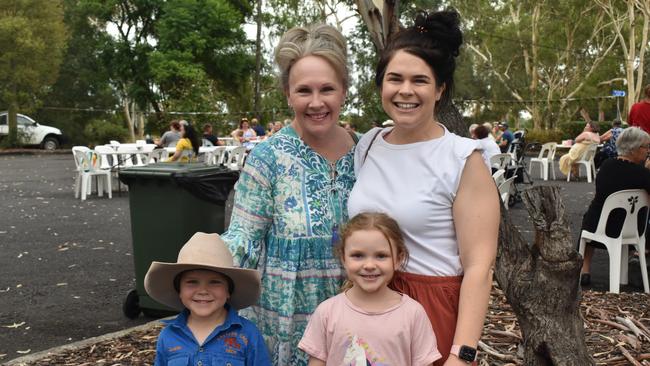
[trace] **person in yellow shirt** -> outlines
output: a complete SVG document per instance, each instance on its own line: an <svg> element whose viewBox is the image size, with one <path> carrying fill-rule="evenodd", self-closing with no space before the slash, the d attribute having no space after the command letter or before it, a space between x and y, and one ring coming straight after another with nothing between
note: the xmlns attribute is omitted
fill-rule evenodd
<svg viewBox="0 0 650 366"><path fill-rule="evenodd" d="M193 127L187 121L181 121L180 125L182 137L176 145L176 150L173 156L168 159L167 162L172 162L176 161L183 162L187 162L196 161L199 153L200 140Z"/></svg>

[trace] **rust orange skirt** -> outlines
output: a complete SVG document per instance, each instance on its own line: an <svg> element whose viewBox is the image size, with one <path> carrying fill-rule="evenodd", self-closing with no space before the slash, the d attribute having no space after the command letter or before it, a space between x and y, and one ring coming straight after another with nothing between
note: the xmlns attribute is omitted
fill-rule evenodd
<svg viewBox="0 0 650 366"><path fill-rule="evenodd" d="M444 356L435 362L433 366L442 366L449 356L449 352L452 345L457 321L460 289L463 276L451 276L447 277L429 276L396 271L390 285L395 290L406 294L417 301L423 306L432 325L436 338L439 352ZM476 361L471 365L477 365Z"/></svg>

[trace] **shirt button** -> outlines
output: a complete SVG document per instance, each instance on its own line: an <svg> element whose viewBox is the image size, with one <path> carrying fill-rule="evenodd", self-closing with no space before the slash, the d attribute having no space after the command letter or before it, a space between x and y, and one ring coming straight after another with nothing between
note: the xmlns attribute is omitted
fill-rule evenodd
<svg viewBox="0 0 650 366"><path fill-rule="evenodd" d="M202 364L203 366L202 361L198 361L197 364L197 366L202 366Z"/></svg>
<svg viewBox="0 0 650 366"><path fill-rule="evenodd" d="M225 364L227 365L225 366L231 366L233 365L229 362Z"/></svg>
<svg viewBox="0 0 650 366"><path fill-rule="evenodd" d="M199 350L199 352L203 352L204 351L203 347L200 347Z"/></svg>

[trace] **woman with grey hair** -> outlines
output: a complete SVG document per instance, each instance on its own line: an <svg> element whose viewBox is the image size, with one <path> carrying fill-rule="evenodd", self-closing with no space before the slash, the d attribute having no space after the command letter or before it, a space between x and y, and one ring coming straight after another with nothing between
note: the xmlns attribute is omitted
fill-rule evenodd
<svg viewBox="0 0 650 366"><path fill-rule="evenodd" d="M581 230L595 231L605 200L611 194L618 191L629 189L644 189L650 193L650 173L648 159L650 140L650 135L641 129L634 127L629 127L620 134L616 142L618 154L617 158L608 159L602 163L595 180L596 191L595 196L583 218ZM590 285L590 269L594 248L605 248L598 242L589 242L585 250L583 265L581 271L581 285ZM614 217L607 223L613 227L619 227L624 217Z"/></svg>
<svg viewBox="0 0 650 366"><path fill-rule="evenodd" d="M340 32L328 25L314 25L309 27L296 27L286 32L275 49L275 60L279 67L281 86L289 106L295 116L289 124L259 144L251 151L235 188L235 199L230 225L223 237L233 255L235 263L245 268L257 268L262 274L262 293L257 305L239 312L254 322L263 334L273 360L273 365L306 366L309 358L297 346L307 324L307 318L319 303L338 293L344 274L337 256L332 252L339 226L347 221L347 201L354 182L353 162L355 139L338 123L348 87L348 72L346 42Z"/></svg>

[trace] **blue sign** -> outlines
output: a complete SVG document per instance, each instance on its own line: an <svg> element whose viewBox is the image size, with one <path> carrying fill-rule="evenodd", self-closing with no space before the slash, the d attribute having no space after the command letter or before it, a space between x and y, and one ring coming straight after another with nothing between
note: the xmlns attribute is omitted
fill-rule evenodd
<svg viewBox="0 0 650 366"><path fill-rule="evenodd" d="M612 96L619 97L625 97L626 93L624 90L613 90L612 92Z"/></svg>

